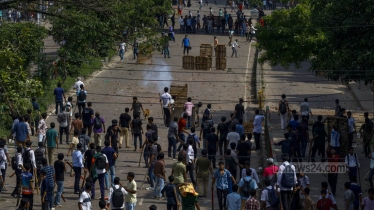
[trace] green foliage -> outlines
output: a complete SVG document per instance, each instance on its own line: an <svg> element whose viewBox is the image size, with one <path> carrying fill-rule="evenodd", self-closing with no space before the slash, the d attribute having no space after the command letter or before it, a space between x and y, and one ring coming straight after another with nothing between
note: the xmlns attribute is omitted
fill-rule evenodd
<svg viewBox="0 0 374 210"><path fill-rule="evenodd" d="M326 75L327 78L332 80L359 81L365 81L365 83L371 83L374 78L374 40L372 36L374 29L372 26L374 22L374 7L370 1L364 1L360 3L354 0L339 1L335 0L322 1L314 0L304 1L295 8L288 10L274 11L271 15L264 18L266 27L259 27L257 38L259 42L258 46L263 52L259 60L262 64L266 62L273 66L280 64L286 68L291 64L299 65L301 61L308 60L311 62L311 70Z"/></svg>

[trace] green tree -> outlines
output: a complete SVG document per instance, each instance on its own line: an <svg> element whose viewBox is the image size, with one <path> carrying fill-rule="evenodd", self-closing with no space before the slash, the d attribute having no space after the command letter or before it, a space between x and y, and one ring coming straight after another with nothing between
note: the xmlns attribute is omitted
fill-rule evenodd
<svg viewBox="0 0 374 210"><path fill-rule="evenodd" d="M311 64L311 70L317 73L323 73L327 78L335 81L340 79L346 81L364 81L369 84L374 78L374 60L373 54L374 52L372 36L374 29L372 25L374 22L374 6L367 1L359 2L352 0L341 1L335 0L320 1L316 0L305 0L295 8L288 10L283 10L275 11L270 15L265 18L265 27L259 27L257 36L258 40L258 46L263 52L259 60L262 63L268 63L272 66L279 64L286 67L292 64L299 66L301 61L308 60Z"/></svg>

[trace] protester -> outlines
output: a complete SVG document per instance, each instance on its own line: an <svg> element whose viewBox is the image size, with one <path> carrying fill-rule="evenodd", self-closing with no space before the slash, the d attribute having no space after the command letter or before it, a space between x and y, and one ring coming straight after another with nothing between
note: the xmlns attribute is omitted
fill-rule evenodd
<svg viewBox="0 0 374 210"><path fill-rule="evenodd" d="M123 187L121 183L120 184L120 179L119 177L115 177L112 186L109 190L108 195L107 207L109 208L109 206L112 210L116 210L123 209L125 208L124 195L125 197L128 193Z"/></svg>
<svg viewBox="0 0 374 210"><path fill-rule="evenodd" d="M283 162L279 167L279 169L277 175L277 188L280 188L280 191L282 206L284 210L290 210L290 206L291 196L292 191L297 182L297 179L295 171L295 166L290 164L289 161L289 155L285 153L286 154L282 154L281 158Z"/></svg>
<svg viewBox="0 0 374 210"><path fill-rule="evenodd" d="M135 174L133 172L129 172L127 176L128 183L125 188L125 189L128 193L125 197L125 209L128 210L135 210L135 206L137 201L137 194L136 196L137 190L137 185L134 179L135 178Z"/></svg>
<svg viewBox="0 0 374 210"><path fill-rule="evenodd" d="M129 142L129 130L131 121L131 117L129 114L129 109L127 106L125 109L125 113L122 113L119 118L119 123L121 131L120 136L120 140L119 138L120 147L119 147L120 149L123 142L123 138L125 141L125 148L131 148Z"/></svg>
<svg viewBox="0 0 374 210"><path fill-rule="evenodd" d="M163 196L164 194L167 199L167 210L177 210L180 205L180 201L178 199L176 188L176 187L174 184L174 176L170 175L168 178L169 180L169 184L165 185L163 189L162 188L161 193Z"/></svg>
<svg viewBox="0 0 374 210"><path fill-rule="evenodd" d="M236 181L229 171L225 169L225 165L223 162L219 162L219 169L217 169L214 173L211 186L212 190L214 189L214 185L217 179L216 191L218 199L219 206L219 210L223 210L226 205L226 198L228 194L229 189L228 188L228 178L231 178L234 185L235 183L236 185Z"/></svg>
<svg viewBox="0 0 374 210"><path fill-rule="evenodd" d="M64 162L63 161L64 157L63 153L59 153L57 156L58 158L59 159L54 162L55 176L57 188L56 196L54 200L55 201L54 204L56 207L62 207L61 202L62 192L63 194L64 188L64 174L66 171L66 166ZM54 189L50 189L50 186L44 186L46 189L46 194L50 195L51 193L50 191ZM76 194L79 194L80 190L79 185L79 180L78 181L78 185L77 189L78 189ZM74 192L76 187L75 184L77 183L74 183ZM72 158L73 160L73 169L74 167L74 158ZM79 178L80 180L80 172L79 174ZM53 202L52 200L49 202ZM77 182L77 180L74 181Z"/></svg>

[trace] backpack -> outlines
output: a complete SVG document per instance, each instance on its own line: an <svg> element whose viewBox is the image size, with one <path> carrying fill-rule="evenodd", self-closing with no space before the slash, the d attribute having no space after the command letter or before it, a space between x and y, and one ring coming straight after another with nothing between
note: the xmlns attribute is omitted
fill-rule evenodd
<svg viewBox="0 0 374 210"><path fill-rule="evenodd" d="M30 153L31 149L29 150L25 150L23 154L22 155L23 161L23 165L27 164L31 164L31 160Z"/></svg>
<svg viewBox="0 0 374 210"><path fill-rule="evenodd" d="M286 101L281 101L281 104L279 106L279 110L281 114L286 114L287 112L287 108Z"/></svg>
<svg viewBox="0 0 374 210"><path fill-rule="evenodd" d="M17 170L19 166L18 167L17 161L18 163L17 156L20 154L16 153L11 159L11 165L13 170Z"/></svg>
<svg viewBox="0 0 374 210"><path fill-rule="evenodd" d="M286 166L284 163L283 165L285 168L282 174L281 181L281 186L286 188L290 188L294 187L295 183L294 176L295 171L292 169L290 164Z"/></svg>
<svg viewBox="0 0 374 210"><path fill-rule="evenodd" d="M122 191L122 187L120 187L117 189L116 190L113 186L112 190L113 189L112 197L111 200L112 198L112 203L114 208L121 208L123 206L124 200L124 196Z"/></svg>
<svg viewBox="0 0 374 210"><path fill-rule="evenodd" d="M272 189L266 189L268 192L268 201L271 207L276 208L278 209L280 202L279 196L277 194L274 188L272 186Z"/></svg>
<svg viewBox="0 0 374 210"><path fill-rule="evenodd" d="M86 95L85 91L80 90L78 96L78 100L81 101L85 101L86 99Z"/></svg>
<svg viewBox="0 0 374 210"><path fill-rule="evenodd" d="M100 117L95 117L94 126L95 129L101 129L102 127L102 119L101 121Z"/></svg>
<svg viewBox="0 0 374 210"><path fill-rule="evenodd" d="M87 145L85 141L85 139L83 135L81 135L77 138L79 139L79 143L83 144L82 145L82 150L81 150L83 154L87 149Z"/></svg>
<svg viewBox="0 0 374 210"><path fill-rule="evenodd" d="M247 181L245 178L243 178L244 182L242 187L241 188L241 193L244 197L248 197L250 196L251 184L252 180L253 181L252 177L250 180Z"/></svg>
<svg viewBox="0 0 374 210"><path fill-rule="evenodd" d="M102 154L98 154L100 155L96 158L95 165L96 163L96 168L100 170L104 169L106 166L106 159L104 155Z"/></svg>
<svg viewBox="0 0 374 210"><path fill-rule="evenodd" d="M282 149L281 147L282 153L285 153L290 154L291 152L291 145L292 147L291 143L292 144L290 139L285 139L287 140L283 140L282 145Z"/></svg>
<svg viewBox="0 0 374 210"><path fill-rule="evenodd" d="M355 152L354 155L356 166L358 166L357 158L357 154ZM348 163L348 168L349 166L349 154L347 154L346 157L346 159Z"/></svg>
<svg viewBox="0 0 374 210"><path fill-rule="evenodd" d="M69 102L65 104L65 110L66 112L70 112L71 110L70 111L71 106L70 102Z"/></svg>
<svg viewBox="0 0 374 210"><path fill-rule="evenodd" d="M187 138L185 143L188 144L188 143L191 139L193 143L193 147L197 147L196 146L195 134L189 134Z"/></svg>

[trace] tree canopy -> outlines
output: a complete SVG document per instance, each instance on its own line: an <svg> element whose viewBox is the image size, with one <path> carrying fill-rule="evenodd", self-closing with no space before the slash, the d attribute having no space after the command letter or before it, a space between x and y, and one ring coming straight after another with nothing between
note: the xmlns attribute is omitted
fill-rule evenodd
<svg viewBox="0 0 374 210"><path fill-rule="evenodd" d="M374 10L373 1L366 1L348 0L344 1L334 0L318 1L320 0L305 0L294 8L287 10L276 10L271 15L264 17L265 23L265 27L259 27L257 36L259 49L263 52L259 59L260 63L269 63L272 67L279 64L285 67L289 67L292 63L299 67L301 62L307 60L311 62L311 70L317 73L323 73L327 78L332 80L357 81L363 81L370 84L374 78L374 46L374 40L372 37L374 30Z"/></svg>

